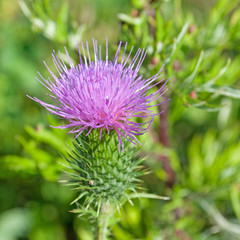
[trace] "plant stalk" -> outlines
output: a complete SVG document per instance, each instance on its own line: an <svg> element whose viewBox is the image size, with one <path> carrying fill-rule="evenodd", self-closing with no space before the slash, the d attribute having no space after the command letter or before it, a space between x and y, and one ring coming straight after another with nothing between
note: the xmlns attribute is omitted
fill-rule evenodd
<svg viewBox="0 0 240 240"><path fill-rule="evenodd" d="M107 240L108 228L108 222L110 218L110 205L109 201L103 203L101 209L98 219L98 225L97 240Z"/></svg>
<svg viewBox="0 0 240 240"><path fill-rule="evenodd" d="M167 103L163 105L159 105L159 109L160 113L163 109L164 112L160 115L159 136L159 140L162 145L166 147L168 147L170 146L170 142L168 128L168 118L169 104ZM168 156L159 155L159 160L161 161L163 168L167 175L166 186L172 188L175 182L175 173L170 163L170 160ZM167 97L165 96L166 97L162 99L164 99Z"/></svg>

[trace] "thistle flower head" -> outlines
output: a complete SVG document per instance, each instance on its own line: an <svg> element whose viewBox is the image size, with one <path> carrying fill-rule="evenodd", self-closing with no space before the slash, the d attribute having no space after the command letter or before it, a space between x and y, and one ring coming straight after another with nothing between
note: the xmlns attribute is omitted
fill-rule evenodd
<svg viewBox="0 0 240 240"><path fill-rule="evenodd" d="M44 106L49 112L67 120L68 124L57 128L71 128L70 133L76 133L76 138L85 131L87 135L94 129L99 129L101 138L103 129L106 129L108 133L113 130L117 133L119 141L119 148L123 148L122 137L127 139L135 144L137 140L136 135L141 135L147 131L156 115L151 109L153 102L162 96L167 91L166 82L163 83L163 79L154 84L151 84L162 76L163 68L155 75L148 79L144 79L143 76L138 74L140 68L146 55L146 50L138 49L134 57L129 62L133 47L128 55L126 54L127 42L121 59L119 55L122 43L120 42L114 58L111 62L108 58L108 45L106 40L106 56L103 60L101 52L101 46L97 47L97 42L93 39L94 57L93 61L90 56L88 42L84 48L83 43L79 49L78 47L80 64L74 65L65 47L65 51L69 63L69 67L67 67L60 52L58 57L54 50L53 53L53 62L59 75L55 75L50 69L44 61L44 63L51 75L53 79L44 79L39 72L40 79L38 79L50 92L49 96L51 97L54 103L50 104L42 101L35 97L32 99ZM157 91L151 94L148 93L151 88L159 83L162 83ZM133 120L134 117L149 119L142 123L138 123ZM159 102L157 105L163 104Z"/></svg>

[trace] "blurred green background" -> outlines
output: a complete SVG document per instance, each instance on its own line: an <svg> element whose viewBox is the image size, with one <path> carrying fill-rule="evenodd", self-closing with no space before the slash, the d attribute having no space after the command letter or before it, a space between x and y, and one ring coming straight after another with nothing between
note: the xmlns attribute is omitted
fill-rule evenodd
<svg viewBox="0 0 240 240"><path fill-rule="evenodd" d="M48 73L41 61L45 60L52 68L51 55L53 49L62 50L66 45L77 62L76 41L96 39L103 44L107 35L109 39L110 54L114 52L119 41L128 41L130 46L147 48L148 52L141 74L147 77L157 72L161 65L165 64L166 75L170 78L168 95L172 100L164 106L165 114L155 119L150 132L139 139L145 144L141 153L148 156L145 164L152 172L143 178L143 185L149 192L169 196L171 201L163 201L143 199L134 201L134 207L127 203L123 208L118 223L112 227L112 239L183 240L221 240L240 239L240 144L239 140L240 124L239 120L240 114L240 4L238 0L227 1L223 0L175 0L171 1L143 0L81 0L57 1L39 0L17 1L0 0L0 114L1 118L0 135L0 240L71 240L76 239L87 240L94 239L91 222L70 212L73 207L69 204L74 198L74 193L68 188L60 184L58 180L64 179L60 162L71 140L64 130L52 129L47 126L59 124L57 118L50 116L37 104L26 97L27 94L46 100L44 87L35 79L38 70L46 77Z"/></svg>

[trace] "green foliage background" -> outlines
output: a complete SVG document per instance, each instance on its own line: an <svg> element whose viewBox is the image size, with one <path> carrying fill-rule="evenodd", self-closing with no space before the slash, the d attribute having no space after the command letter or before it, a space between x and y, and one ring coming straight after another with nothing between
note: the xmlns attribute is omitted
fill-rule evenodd
<svg viewBox="0 0 240 240"><path fill-rule="evenodd" d="M70 212L74 208L68 204L76 197L70 188L62 186L57 181L65 178L61 163L68 147L73 143L64 130L52 129L47 125L57 125L57 119L50 116L37 104L27 98L26 94L45 99L45 89L34 79L38 71L48 76L42 60L51 63L51 49L62 50L66 45L77 61L76 41L96 39L104 45L105 36L109 36L110 54L115 51L119 40L128 41L130 46L147 48L148 54L141 72L146 78L157 72L162 64L165 64L166 74L170 79L168 95L172 99L165 107L165 115L155 119L151 131L140 138L144 145L140 153L148 156L145 163L152 173L143 177L143 185L149 192L170 197L171 201L164 201L144 199L134 201L134 206L126 204L118 217L120 222L112 227L112 240L139 239L153 240L168 239L221 240L240 239L240 144L239 139L240 125L239 121L240 113L240 6L239 1L174 0L170 1L124 0L119 1L107 0L56 1L44 0L13 1L1 0L0 31L0 111L1 115L0 136L0 239L7 240L29 239L34 240L65 240L77 239L88 240L93 239L91 223Z"/></svg>

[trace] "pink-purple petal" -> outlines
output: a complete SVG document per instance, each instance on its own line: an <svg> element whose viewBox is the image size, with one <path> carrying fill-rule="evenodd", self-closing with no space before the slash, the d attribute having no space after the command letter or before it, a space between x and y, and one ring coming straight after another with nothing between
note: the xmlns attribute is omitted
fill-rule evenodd
<svg viewBox="0 0 240 240"><path fill-rule="evenodd" d="M109 61L108 56L108 44L106 40L106 59L102 60L101 46L97 47L97 42L93 38L94 62L91 59L88 42L85 48L81 42L81 50L78 46L79 58L80 63L74 66L66 47L65 50L70 67L68 69L59 51L59 58L54 50L52 55L53 62L58 74L58 77L53 73L45 62L44 63L50 74L53 79L46 79L39 73L40 79L37 80L51 92L50 96L55 104L49 104L40 100L35 97L31 99L39 103L46 108L49 112L67 120L68 124L61 126L57 126L57 128L71 128L70 133L75 133L77 137L86 130L86 136L94 129L100 129L100 139L101 141L103 128L109 133L112 131L116 131L119 141L119 149L124 149L122 137L135 144L137 142L141 144L136 137L145 133L151 125L155 116L162 113L154 113L149 109L163 103L155 103L167 90L166 81L153 93L148 95L148 91L157 85L162 83L164 79L151 84L162 76L163 66L157 74L145 80L142 75L138 75L138 72L148 51L139 49L128 65L133 48L128 55L126 54L127 44L126 42L123 55L119 64L118 61L122 42L120 42L113 61ZM132 117L151 118L151 120L139 123L133 121Z"/></svg>

